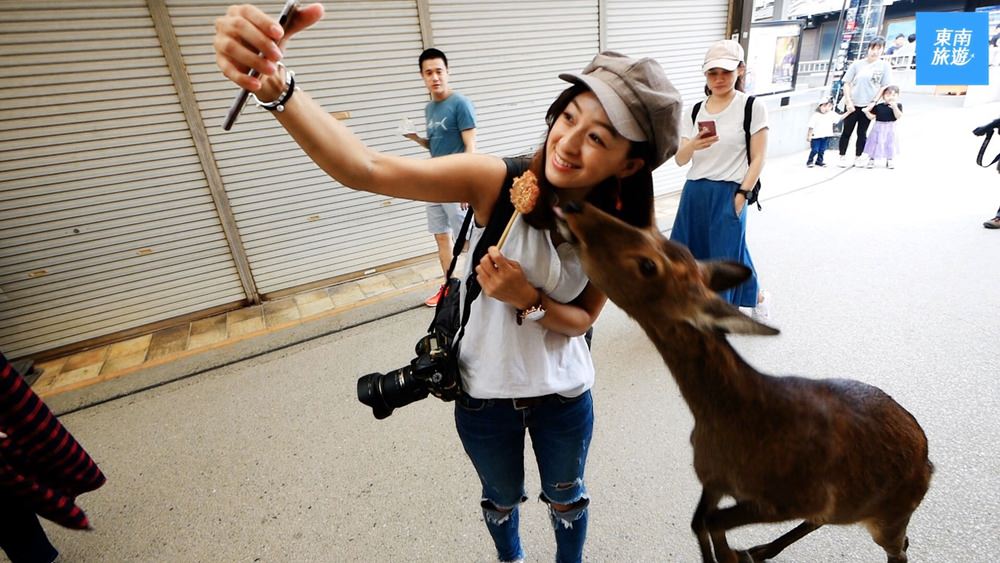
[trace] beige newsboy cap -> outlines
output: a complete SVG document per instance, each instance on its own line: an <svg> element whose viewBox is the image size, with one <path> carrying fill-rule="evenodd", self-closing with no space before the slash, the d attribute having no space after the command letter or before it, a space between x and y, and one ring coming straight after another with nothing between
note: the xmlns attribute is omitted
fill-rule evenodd
<svg viewBox="0 0 1000 563"><path fill-rule="evenodd" d="M559 78L572 83L584 85L596 95L616 130L627 139L638 142L647 141L652 146L650 168L655 169L674 155L678 147L680 114L682 105L681 96L670 82L659 63L651 58L633 59L617 52L607 51L599 54L579 73L560 73Z"/></svg>

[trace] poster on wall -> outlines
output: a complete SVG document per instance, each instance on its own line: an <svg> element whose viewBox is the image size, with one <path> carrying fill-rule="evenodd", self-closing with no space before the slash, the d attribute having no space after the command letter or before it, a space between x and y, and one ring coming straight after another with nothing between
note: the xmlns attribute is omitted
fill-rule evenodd
<svg viewBox="0 0 1000 563"><path fill-rule="evenodd" d="M748 43L746 68L745 88L746 92L753 95L764 95L785 92L794 90L797 77L797 65L800 53L803 24L801 21L778 21L752 24Z"/></svg>

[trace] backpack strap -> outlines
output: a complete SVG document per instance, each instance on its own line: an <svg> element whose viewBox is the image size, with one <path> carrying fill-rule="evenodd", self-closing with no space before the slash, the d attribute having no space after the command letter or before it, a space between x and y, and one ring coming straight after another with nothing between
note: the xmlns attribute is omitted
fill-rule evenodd
<svg viewBox="0 0 1000 563"><path fill-rule="evenodd" d="M753 105L755 100L755 96L748 96L746 101L744 114L743 127L745 135L745 142L748 165L751 163L750 146L751 148L751 135L750 130L753 112ZM761 183L759 177L747 198L747 203L751 204L756 203L759 211L762 209L759 199L759 192L761 188Z"/></svg>
<svg viewBox="0 0 1000 563"><path fill-rule="evenodd" d="M750 142L751 136L750 129L753 112L753 104L755 100L755 96L748 96L746 101L744 115L743 126L747 151L748 165L750 162Z"/></svg>
<svg viewBox="0 0 1000 563"><path fill-rule="evenodd" d="M698 101L694 106L693 105L691 118L693 123L697 123L697 116L699 112L702 105L702 101Z"/></svg>

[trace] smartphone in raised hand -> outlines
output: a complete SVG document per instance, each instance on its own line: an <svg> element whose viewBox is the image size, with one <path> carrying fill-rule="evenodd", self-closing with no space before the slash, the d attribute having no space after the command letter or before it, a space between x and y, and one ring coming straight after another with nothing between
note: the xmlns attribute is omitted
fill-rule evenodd
<svg viewBox="0 0 1000 563"><path fill-rule="evenodd" d="M242 111L249 97L250 93L247 89L241 89L234 99L229 109L222 126L224 131L229 131ZM278 24L286 31L291 25L301 0L287 0L284 5L280 14ZM250 69L249 76L257 76L257 72L253 69Z"/></svg>
<svg viewBox="0 0 1000 563"><path fill-rule="evenodd" d="M717 136L716 123L714 120L708 120L706 121L698 121L699 134L699 138L707 138Z"/></svg>

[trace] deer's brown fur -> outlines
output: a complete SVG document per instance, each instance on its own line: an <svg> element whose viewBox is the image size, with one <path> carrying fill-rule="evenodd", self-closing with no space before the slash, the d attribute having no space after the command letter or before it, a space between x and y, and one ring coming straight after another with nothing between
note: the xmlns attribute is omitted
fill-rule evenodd
<svg viewBox="0 0 1000 563"><path fill-rule="evenodd" d="M719 298L713 291L735 286L750 275L744 266L732 263L698 263L685 247L672 243L655 230L634 228L586 204L571 204L563 214L568 238L576 242L588 277L643 328L665 361L694 417L693 445L695 470L704 490L692 523L705 562L764 561L823 524L863 523L893 563L906 563L906 525L928 489L932 471L925 434L913 416L879 388L854 380L777 377L761 373L745 362L727 341L725 333L773 335L779 331L756 322ZM727 545L725 530L746 524L803 519L802 524L771 543L737 553ZM733 507L717 508L725 495L737 500Z"/></svg>

